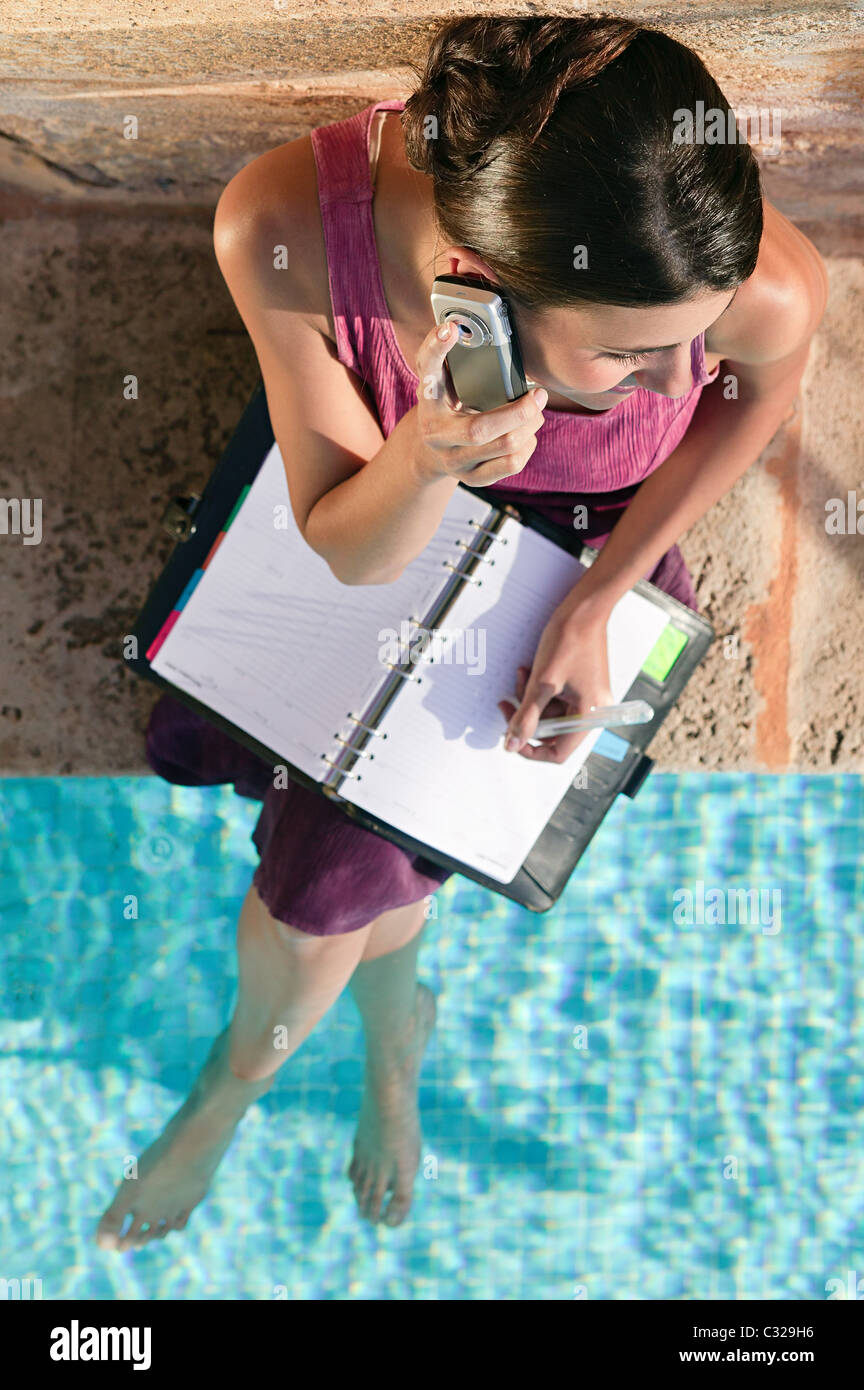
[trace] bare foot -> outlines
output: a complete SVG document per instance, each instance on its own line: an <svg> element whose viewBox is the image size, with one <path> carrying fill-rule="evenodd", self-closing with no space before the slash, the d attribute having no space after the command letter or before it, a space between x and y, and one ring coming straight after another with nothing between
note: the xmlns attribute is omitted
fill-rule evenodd
<svg viewBox="0 0 864 1390"><path fill-rule="evenodd" d="M386 1058L367 1059L364 1093L348 1176L352 1183L361 1214L375 1224L380 1220L391 1226L400 1225L409 1211L414 1180L419 1163L421 1138L417 1096L419 1071L423 1053L435 1021L436 1009L434 995L425 985L418 984L415 1009L409 1034L396 1043ZM382 1216L382 1203L388 1191L393 1193Z"/></svg>
<svg viewBox="0 0 864 1390"><path fill-rule="evenodd" d="M124 1179L98 1226L95 1240L101 1248L125 1251L164 1237L171 1231L184 1229L193 1208L200 1203L248 1105L270 1087L273 1078L255 1082L241 1081L233 1075L228 1064L228 1029L216 1041L187 1100L139 1160L137 1178ZM133 1221L124 1234L120 1234L125 1222L130 1215Z"/></svg>

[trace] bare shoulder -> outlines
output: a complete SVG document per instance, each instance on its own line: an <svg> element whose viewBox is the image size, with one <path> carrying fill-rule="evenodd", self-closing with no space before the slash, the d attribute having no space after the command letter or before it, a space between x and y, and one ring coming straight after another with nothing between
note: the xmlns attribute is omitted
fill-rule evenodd
<svg viewBox="0 0 864 1390"><path fill-rule="evenodd" d="M777 361L788 356L809 341L822 318L827 300L828 282L823 261L813 243L766 200L764 204L764 227L756 268L751 276L739 289L731 305L706 333L705 350L742 363L761 364Z"/></svg>
<svg viewBox="0 0 864 1390"><path fill-rule="evenodd" d="M214 222L214 244L217 260L234 298L253 298L263 308L289 308L307 318L318 331L333 338L327 262L318 196L316 168L311 139L308 135L282 145L255 158L232 178L219 197Z"/></svg>

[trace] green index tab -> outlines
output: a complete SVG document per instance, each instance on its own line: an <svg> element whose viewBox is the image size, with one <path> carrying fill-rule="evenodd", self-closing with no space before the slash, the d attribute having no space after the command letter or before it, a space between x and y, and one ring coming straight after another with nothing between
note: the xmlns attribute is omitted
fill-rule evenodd
<svg viewBox="0 0 864 1390"><path fill-rule="evenodd" d="M644 664L641 673L660 683L664 682L688 641L687 635L669 623L661 633Z"/></svg>
<svg viewBox="0 0 864 1390"><path fill-rule="evenodd" d="M222 529L223 531L227 531L231 525L250 490L250 485L246 484L243 488L229 516Z"/></svg>

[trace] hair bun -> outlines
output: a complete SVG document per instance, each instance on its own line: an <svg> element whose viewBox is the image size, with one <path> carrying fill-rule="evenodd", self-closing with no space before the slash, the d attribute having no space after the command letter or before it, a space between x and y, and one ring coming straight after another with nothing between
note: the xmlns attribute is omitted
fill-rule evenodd
<svg viewBox="0 0 864 1390"><path fill-rule="evenodd" d="M563 93L591 80L624 51L641 27L634 22L612 18L538 16L518 18L475 17L447 21L435 34L423 66L414 68L420 83L406 103L402 119L407 159L413 168L443 181L462 179L487 163L495 137L518 125L532 139L539 135Z"/></svg>

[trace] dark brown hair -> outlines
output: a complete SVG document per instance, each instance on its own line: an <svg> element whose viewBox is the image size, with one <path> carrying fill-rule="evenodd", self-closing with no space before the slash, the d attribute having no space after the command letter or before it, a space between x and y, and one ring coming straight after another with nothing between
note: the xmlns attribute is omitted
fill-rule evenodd
<svg viewBox="0 0 864 1390"><path fill-rule="evenodd" d="M696 53L661 32L610 16L535 16L518 18L481 16L446 21L435 34L402 117L407 158L414 169L432 176L437 224L449 242L470 248L492 267L512 301L526 309L594 303L633 306L675 302L736 287L753 272L763 229L759 167L748 143L674 143L673 132L683 110L695 113L697 102L728 112L730 105ZM587 266L574 269L574 247L587 247Z"/></svg>

